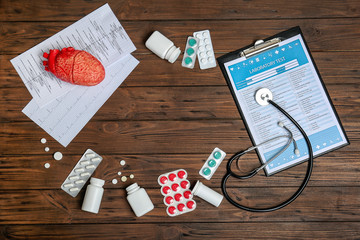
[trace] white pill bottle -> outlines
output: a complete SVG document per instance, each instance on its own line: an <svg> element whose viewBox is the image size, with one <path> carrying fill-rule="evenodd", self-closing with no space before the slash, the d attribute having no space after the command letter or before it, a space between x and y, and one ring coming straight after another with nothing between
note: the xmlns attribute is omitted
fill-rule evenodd
<svg viewBox="0 0 360 240"><path fill-rule="evenodd" d="M158 31L154 31L153 33L148 39L145 44L148 49L149 49L158 56L163 59L167 59L170 63L174 63L179 56L181 52L180 48L176 48L176 47L173 42L166 37Z"/></svg>
<svg viewBox="0 0 360 240"><path fill-rule="evenodd" d="M133 184L129 186L126 188L127 194L128 194L127 199L132 209L137 217L140 217L147 213L153 209L154 209L154 206L152 202L144 188L140 188L137 183L133 183Z"/></svg>
<svg viewBox="0 0 360 240"><path fill-rule="evenodd" d="M99 211L100 206L103 194L104 191L103 186L105 182L104 180L92 177L90 180L90 184L87 187L85 195L83 202L82 209L84 211L95 213L97 214Z"/></svg>

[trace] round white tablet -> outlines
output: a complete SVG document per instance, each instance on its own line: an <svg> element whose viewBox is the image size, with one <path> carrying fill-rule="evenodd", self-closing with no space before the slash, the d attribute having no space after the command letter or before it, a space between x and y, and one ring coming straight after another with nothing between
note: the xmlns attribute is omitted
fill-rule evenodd
<svg viewBox="0 0 360 240"><path fill-rule="evenodd" d="M126 161L125 160L121 160L120 163L120 165L124 166L126 163Z"/></svg>
<svg viewBox="0 0 360 240"><path fill-rule="evenodd" d="M130 177L132 180L134 178L134 174L130 174L129 178Z"/></svg>
<svg viewBox="0 0 360 240"><path fill-rule="evenodd" d="M47 141L45 138L42 138L41 141L41 143L45 144Z"/></svg>
<svg viewBox="0 0 360 240"><path fill-rule="evenodd" d="M118 182L118 180L117 179L113 179L112 182L113 184L117 184Z"/></svg>
<svg viewBox="0 0 360 240"><path fill-rule="evenodd" d="M45 150L44 148L45 152L49 152L50 148L49 147L45 147Z"/></svg>
<svg viewBox="0 0 360 240"><path fill-rule="evenodd" d="M126 182L127 181L127 177L125 176L124 175L121 179L122 182Z"/></svg>
<svg viewBox="0 0 360 240"><path fill-rule="evenodd" d="M45 163L44 167L46 168L50 168L50 164L49 163Z"/></svg>
<svg viewBox="0 0 360 240"><path fill-rule="evenodd" d="M119 176L122 174L120 170L118 173Z"/></svg>
<svg viewBox="0 0 360 240"><path fill-rule="evenodd" d="M60 152L55 152L53 156L54 159L57 160L61 160L63 156L64 155Z"/></svg>

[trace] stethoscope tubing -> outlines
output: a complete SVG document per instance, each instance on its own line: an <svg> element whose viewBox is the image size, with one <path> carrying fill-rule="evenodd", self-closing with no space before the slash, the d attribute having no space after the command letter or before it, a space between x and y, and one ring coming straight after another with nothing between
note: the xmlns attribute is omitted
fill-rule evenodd
<svg viewBox="0 0 360 240"><path fill-rule="evenodd" d="M287 112L274 102L271 100L267 101L276 108L288 118L297 128L303 136L305 140L308 150L309 156L306 174L303 181L301 185L298 189L290 198L283 202L275 206L267 208L254 208L245 206L240 204L236 202L231 198L227 192L226 187L227 180L231 176L235 178L242 179L242 180L251 178L257 174L259 170L259 167L250 172L249 174L241 176L234 173L231 169L231 165L235 159L239 158L247 152L247 150L239 152L232 156L229 160L227 164L227 172L222 180L221 187L223 193L225 198L234 206L247 211L254 212L269 212L277 210L282 208L286 206L295 200L303 191L307 185L310 179L313 167L313 153L311 143L307 135L300 125L298 124L296 120L291 117Z"/></svg>

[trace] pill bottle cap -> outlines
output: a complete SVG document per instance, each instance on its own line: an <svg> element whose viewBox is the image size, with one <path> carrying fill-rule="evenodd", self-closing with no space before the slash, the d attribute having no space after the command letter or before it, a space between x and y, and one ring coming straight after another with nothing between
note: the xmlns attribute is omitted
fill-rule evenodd
<svg viewBox="0 0 360 240"><path fill-rule="evenodd" d="M90 182L91 184L96 185L102 187L104 185L105 181L104 180L92 177L90 180Z"/></svg>
<svg viewBox="0 0 360 240"><path fill-rule="evenodd" d="M170 63L174 63L177 59L179 56L181 52L180 48L176 48L176 46L171 46L167 53L166 52L165 59L167 59Z"/></svg>
<svg viewBox="0 0 360 240"><path fill-rule="evenodd" d="M136 191L140 188L137 183L133 183L133 184L127 187L126 190L128 194L130 194Z"/></svg>

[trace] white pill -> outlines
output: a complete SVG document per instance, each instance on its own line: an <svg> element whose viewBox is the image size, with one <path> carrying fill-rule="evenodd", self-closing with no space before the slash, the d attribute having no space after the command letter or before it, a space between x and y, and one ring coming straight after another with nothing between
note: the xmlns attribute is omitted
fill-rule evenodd
<svg viewBox="0 0 360 240"><path fill-rule="evenodd" d="M80 174L81 177L88 176L91 174L89 172L85 172Z"/></svg>
<svg viewBox="0 0 360 240"><path fill-rule="evenodd" d="M122 174L119 170L118 175L120 176Z"/></svg>
<svg viewBox="0 0 360 240"><path fill-rule="evenodd" d="M205 47L207 50L211 50L211 46L210 45L206 45Z"/></svg>
<svg viewBox="0 0 360 240"><path fill-rule="evenodd" d="M196 38L201 38L201 34L199 33L197 33L196 36Z"/></svg>
<svg viewBox="0 0 360 240"><path fill-rule="evenodd" d="M207 32L203 32L203 34L202 34L205 39L208 35Z"/></svg>
<svg viewBox="0 0 360 240"><path fill-rule="evenodd" d="M214 59L211 57L209 57L208 60L210 62L212 62Z"/></svg>
<svg viewBox="0 0 360 240"><path fill-rule="evenodd" d="M77 188L72 188L68 191L72 192L77 191L80 189L76 187Z"/></svg>
<svg viewBox="0 0 360 240"><path fill-rule="evenodd" d="M42 138L41 141L41 143L45 144L47 141L45 138Z"/></svg>
<svg viewBox="0 0 360 240"><path fill-rule="evenodd" d="M86 160L82 161L79 163L82 165L86 165L90 164L90 161Z"/></svg>
<svg viewBox="0 0 360 240"><path fill-rule="evenodd" d="M113 184L117 184L118 182L118 180L117 179L113 179L112 182Z"/></svg>
<svg viewBox="0 0 360 240"><path fill-rule="evenodd" d="M93 153L90 153L86 154L87 159L88 158L92 158L95 157L95 154Z"/></svg>
<svg viewBox="0 0 360 240"><path fill-rule="evenodd" d="M201 52L200 55L200 57L205 57L205 53Z"/></svg>
<svg viewBox="0 0 360 240"><path fill-rule="evenodd" d="M207 60L204 58L202 58L201 61L202 63L206 63Z"/></svg>
<svg viewBox="0 0 360 240"><path fill-rule="evenodd" d="M211 51L207 51L206 53L208 56L212 56L213 55Z"/></svg>
<svg viewBox="0 0 360 240"><path fill-rule="evenodd" d="M89 169L93 169L97 167L94 165L89 165L84 168Z"/></svg>
<svg viewBox="0 0 360 240"><path fill-rule="evenodd" d="M71 176L70 175L69 180L73 181L79 179L79 176Z"/></svg>
<svg viewBox="0 0 360 240"><path fill-rule="evenodd" d="M72 187L75 186L71 183L67 183L69 184L64 184L65 189L66 188Z"/></svg>
<svg viewBox="0 0 360 240"><path fill-rule="evenodd" d="M78 180L74 182L76 183L74 184L80 184L84 183L84 180Z"/></svg>
<svg viewBox="0 0 360 240"><path fill-rule="evenodd" d="M76 173L84 172L85 171L84 168L78 168L74 170Z"/></svg>
<svg viewBox="0 0 360 240"><path fill-rule="evenodd" d="M91 161L94 162L100 161L102 159L99 157L94 157L96 158L92 158Z"/></svg>
<svg viewBox="0 0 360 240"><path fill-rule="evenodd" d="M124 175L121 179L122 182L126 182L127 181L127 177L125 176Z"/></svg>
<svg viewBox="0 0 360 240"><path fill-rule="evenodd" d="M199 51L204 51L205 50L204 46L200 46L199 49Z"/></svg>
<svg viewBox="0 0 360 240"><path fill-rule="evenodd" d="M126 161L125 160L121 160L120 163L120 165L124 166L126 163Z"/></svg>
<svg viewBox="0 0 360 240"><path fill-rule="evenodd" d="M54 159L57 160L61 160L63 156L61 152L55 152L53 156Z"/></svg>
<svg viewBox="0 0 360 240"><path fill-rule="evenodd" d="M50 163L45 163L44 167L46 168L50 168Z"/></svg>
<svg viewBox="0 0 360 240"><path fill-rule="evenodd" d="M49 147L45 147L45 150L44 148L45 152L49 152L50 148Z"/></svg>
<svg viewBox="0 0 360 240"><path fill-rule="evenodd" d="M204 40L205 44L208 44L209 43L209 39L207 38L205 39Z"/></svg>
<svg viewBox="0 0 360 240"><path fill-rule="evenodd" d="M129 176L132 180L134 178L134 174L132 174Z"/></svg>

